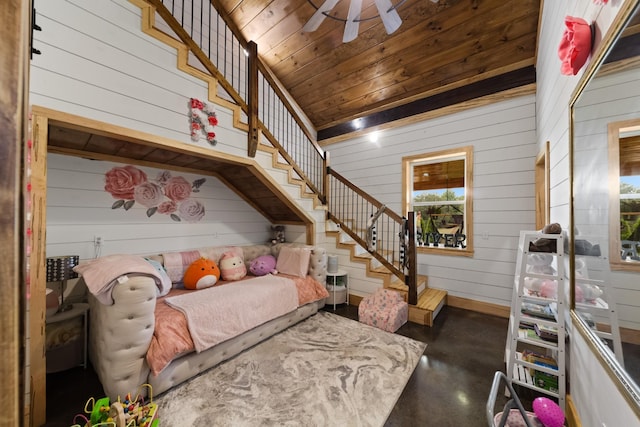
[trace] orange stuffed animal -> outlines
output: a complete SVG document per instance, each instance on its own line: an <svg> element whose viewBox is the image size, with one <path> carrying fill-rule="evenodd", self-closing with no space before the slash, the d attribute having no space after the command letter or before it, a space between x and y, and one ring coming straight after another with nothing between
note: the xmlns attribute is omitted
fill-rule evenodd
<svg viewBox="0 0 640 427"><path fill-rule="evenodd" d="M186 289L196 290L214 286L219 280L221 273L219 268L214 261L206 258L200 258L192 263L185 272L183 282Z"/></svg>

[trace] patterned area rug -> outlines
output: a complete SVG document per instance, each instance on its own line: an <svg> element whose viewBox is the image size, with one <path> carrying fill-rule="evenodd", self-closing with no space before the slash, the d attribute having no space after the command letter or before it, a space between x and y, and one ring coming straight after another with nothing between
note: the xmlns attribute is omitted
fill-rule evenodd
<svg viewBox="0 0 640 427"><path fill-rule="evenodd" d="M311 317L154 399L159 405L158 413L162 427L200 426L383 426L424 351L426 344L403 336L386 332L334 314L321 311Z"/></svg>

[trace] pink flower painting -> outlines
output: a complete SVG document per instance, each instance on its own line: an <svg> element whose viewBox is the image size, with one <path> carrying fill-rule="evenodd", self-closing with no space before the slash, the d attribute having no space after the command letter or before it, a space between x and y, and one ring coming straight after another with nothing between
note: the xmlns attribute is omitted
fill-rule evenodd
<svg viewBox="0 0 640 427"><path fill-rule="evenodd" d="M197 193L206 179L202 178L196 180L191 183L181 176L172 176L169 171L160 172L155 180L150 180L144 172L133 166L128 165L121 167L114 167L105 174L105 190L117 201L112 204L112 209L123 208L127 210L131 209L136 203L147 208L146 213L148 218L157 213L167 215L173 220L179 222L183 220L191 223L200 221L205 216L205 208L202 203L192 198L193 193Z"/></svg>

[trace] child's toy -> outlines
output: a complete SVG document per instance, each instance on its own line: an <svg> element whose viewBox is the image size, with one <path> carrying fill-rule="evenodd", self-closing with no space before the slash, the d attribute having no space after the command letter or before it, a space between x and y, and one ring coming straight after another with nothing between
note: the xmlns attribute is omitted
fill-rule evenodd
<svg viewBox="0 0 640 427"><path fill-rule="evenodd" d="M225 252L220 261L220 269L221 275L223 280L228 281L232 281L239 280L245 277L247 273L246 266L243 261L242 257L232 252Z"/></svg>
<svg viewBox="0 0 640 427"><path fill-rule="evenodd" d="M200 258L192 263L185 272L183 280L185 288L193 290L206 288L215 285L218 281L221 275L220 270L214 261L206 258Z"/></svg>
<svg viewBox="0 0 640 427"><path fill-rule="evenodd" d="M138 394L132 400L130 392L122 402L119 396L117 401L110 404L110 399L107 397L100 399L96 402L93 397L88 400L84 409L85 413L90 414L90 420L81 414L76 415L73 427L83 427L76 423L77 418L82 418L85 422L84 427L96 427L100 426L111 427L156 427L160 424L157 418L157 404L153 403L151 384L145 384L140 387ZM145 403L141 394L143 387L148 387L149 402Z"/></svg>
<svg viewBox="0 0 640 427"><path fill-rule="evenodd" d="M545 427L563 427L565 418L562 409L551 399L543 397L539 397L534 400L532 405L534 412L539 420L543 423Z"/></svg>
<svg viewBox="0 0 640 427"><path fill-rule="evenodd" d="M557 296L557 282L554 280L543 280L540 290L540 296L546 298L550 298L555 299Z"/></svg>
<svg viewBox="0 0 640 427"><path fill-rule="evenodd" d="M271 240L271 244L284 243L285 241L285 227L281 225L277 225L275 226L271 226L271 230L274 232L274 236Z"/></svg>
<svg viewBox="0 0 640 427"><path fill-rule="evenodd" d="M277 274L276 265L277 261L275 257L271 255L263 255L258 257L251 261L249 269L252 274L256 276L263 276L267 274Z"/></svg>

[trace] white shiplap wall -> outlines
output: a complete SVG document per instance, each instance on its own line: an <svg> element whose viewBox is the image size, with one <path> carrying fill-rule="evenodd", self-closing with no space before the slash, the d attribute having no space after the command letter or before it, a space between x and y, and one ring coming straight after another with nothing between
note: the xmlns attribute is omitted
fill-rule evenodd
<svg viewBox="0 0 640 427"><path fill-rule="evenodd" d="M191 144L188 118L190 97L206 100L207 88L205 83L177 69L176 51L141 32L140 9L125 0L51 0L37 4L38 22L44 31L35 33L35 44L43 55L35 55L31 64L30 101L34 104ZM143 253L162 249L199 246L216 234L207 244L242 243L262 243L269 237L265 220L216 179L208 177L207 209L211 214L200 224L161 222L158 216L146 220L142 210L124 215L119 211L103 210L104 172L114 164L50 155L48 184L48 231L47 254L80 253L84 259L93 253L93 236L100 234L105 242L103 254L120 251ZM232 111L215 106L220 124L216 129L218 144L213 148L203 137L193 144L246 158L247 134L232 127Z"/></svg>
<svg viewBox="0 0 640 427"><path fill-rule="evenodd" d="M565 16L574 16L583 18L588 22L596 22L596 49L624 1L609 1L607 5L597 5L590 1L567 2L563 1L545 1L541 20L538 46L536 107L537 111L537 138L540 148L546 141L550 141L551 151L551 220L558 222L565 226L569 225L570 205L569 160L569 105L572 94L580 78L584 68L575 76L565 76L560 73L560 61L557 55L557 49L565 27L564 20ZM601 367L585 341L577 334L571 334L570 343L570 370L571 394L583 426L639 426L640 422L631 409L628 403Z"/></svg>
<svg viewBox="0 0 640 427"><path fill-rule="evenodd" d="M209 246L247 244L257 242L266 242L270 236L268 221L215 177L177 172L170 172L172 176L183 176L189 183L202 178L206 179L197 193L192 193L191 198L201 202L205 208L205 216L199 222L174 221L167 215L156 213L149 218L146 213L147 208L136 203L130 210L110 208L116 200L104 189L106 171L123 164L50 154L48 158L47 199L47 238L46 255L79 254L82 260L95 257L94 238L99 235L102 239L102 256L117 253L145 254ZM152 180L165 170L136 166Z"/></svg>
<svg viewBox="0 0 640 427"><path fill-rule="evenodd" d="M428 275L430 287L444 289L455 296L507 306L511 304L512 287L519 230L532 230L535 224L534 167L537 151L535 129L535 98L530 95L378 133L378 142L369 142L366 136L329 146L332 165L335 170L401 215L402 191L402 157L470 145L474 147L473 195L474 199L474 254L473 258L439 255L418 255L418 273ZM352 281L356 291L367 293L374 291L364 286L361 290Z"/></svg>
<svg viewBox="0 0 640 427"><path fill-rule="evenodd" d="M175 50L141 32L140 9L125 0L51 0L37 4L38 23L44 31L34 33L34 45L42 51L42 55L35 55L31 64L30 103L185 142L191 142L188 118L190 97L207 101L207 87L204 82L177 69L177 55ZM212 148L202 136L195 144L236 155L246 156L247 142L246 133L234 128L232 112L224 108L215 106L220 125L215 128L218 144Z"/></svg>

